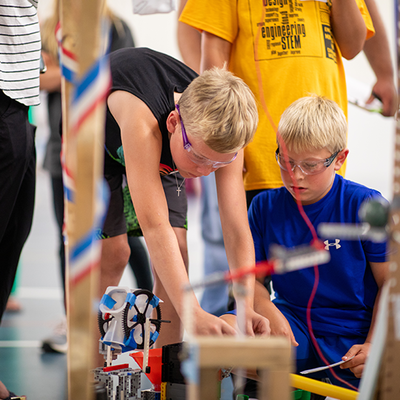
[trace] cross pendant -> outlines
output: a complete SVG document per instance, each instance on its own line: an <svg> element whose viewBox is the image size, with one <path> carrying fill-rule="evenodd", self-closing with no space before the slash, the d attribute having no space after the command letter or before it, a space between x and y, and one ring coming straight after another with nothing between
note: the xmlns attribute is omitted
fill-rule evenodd
<svg viewBox="0 0 400 400"><path fill-rule="evenodd" d="M179 197L181 190L179 186L177 189L178 197Z"/></svg>

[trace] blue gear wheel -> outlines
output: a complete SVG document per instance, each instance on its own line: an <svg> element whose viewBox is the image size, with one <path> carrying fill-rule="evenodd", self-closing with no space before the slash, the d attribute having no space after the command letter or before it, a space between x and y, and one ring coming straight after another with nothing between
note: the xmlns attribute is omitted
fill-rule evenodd
<svg viewBox="0 0 400 400"><path fill-rule="evenodd" d="M146 314L151 303L151 302L155 296L151 291L144 289L140 289L133 292L134 296L138 297L140 295L146 295L147 299L146 304L144 310L140 311L136 304L131 304L128 300L123 313L123 329L125 337L125 340L128 340L131 334L132 330L141 325L142 333L145 331ZM150 319L151 325L155 326L155 332L157 332L157 338L161 328L162 319L161 316L161 309L158 303L154 308L158 318ZM129 312L132 307L134 308L137 314L134 315L136 316L135 320L129 317ZM137 349L144 349L144 336L141 343L137 343ZM155 342L150 336L150 341L149 346L151 347Z"/></svg>

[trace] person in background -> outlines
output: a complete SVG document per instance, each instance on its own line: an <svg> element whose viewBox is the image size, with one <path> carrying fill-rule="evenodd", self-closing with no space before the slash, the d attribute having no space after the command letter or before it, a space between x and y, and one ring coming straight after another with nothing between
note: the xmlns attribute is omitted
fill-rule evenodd
<svg viewBox="0 0 400 400"><path fill-rule="evenodd" d="M377 6L375 0L365 0L367 6L372 19L375 30L375 35L370 39L365 42L363 50L376 77L376 82L373 87L371 95L367 102L368 103L372 102L375 97L382 101L383 106L382 115L387 117L394 116L398 108L399 104L397 92L394 80L394 73L389 44L384 24L382 20Z"/></svg>
<svg viewBox="0 0 400 400"><path fill-rule="evenodd" d="M65 255L63 235L64 207L64 198L62 172L60 156L61 146L60 124L61 120L61 75L58 60L58 46L55 35L55 31L59 20L59 2L55 1L53 14L42 23L41 30L43 46L42 53L47 69L46 73L41 75L40 84L40 89L46 92L47 105L50 133L46 148L43 166L49 172L51 180L53 207L58 229L60 268L65 300ZM138 288L152 290L153 283L147 251L139 238L129 236L128 239L131 251L129 262L135 277ZM127 47L134 47L134 42L131 31L125 21L116 16L109 7L105 5L105 14L111 23L111 35L110 52ZM53 333L42 341L42 349L46 352L56 352L65 353L67 350L66 319L64 318L56 325Z"/></svg>
<svg viewBox="0 0 400 400"><path fill-rule="evenodd" d="M213 2L209 0L188 0L179 20L202 32L201 71L217 66L228 65L229 69L248 84L258 100L260 122L254 140L245 148L244 179L247 201L249 205L253 196L265 189L280 187L282 183L274 158L275 130L281 114L290 103L310 92L324 95L336 101L347 116L347 96L344 70L342 58L352 59L362 50L366 39L373 36L373 26L366 6L363 0L334 0L328 3L311 1L301 2L302 7L293 14L290 2L283 2L274 18L263 18L276 11L272 5L255 0L234 2ZM212 7L214 13L208 13Z"/></svg>
<svg viewBox="0 0 400 400"><path fill-rule="evenodd" d="M0 214L0 323L6 307L7 301L11 291L21 253L31 229L33 217L36 175L35 127L29 123L28 110L30 106L39 105L39 80L41 41L37 10L38 1L33 0L11 0L0 5L0 71L2 78L0 82ZM9 399L15 395L8 390L0 380L0 400Z"/></svg>

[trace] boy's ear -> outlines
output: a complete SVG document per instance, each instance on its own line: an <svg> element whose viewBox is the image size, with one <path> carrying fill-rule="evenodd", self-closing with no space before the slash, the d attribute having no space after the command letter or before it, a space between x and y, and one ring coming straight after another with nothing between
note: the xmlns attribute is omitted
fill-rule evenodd
<svg viewBox="0 0 400 400"><path fill-rule="evenodd" d="M174 111L171 111L167 118L166 123L168 132L173 133L175 132L175 127L176 129L177 124L179 124L179 118L178 114L176 110L172 110Z"/></svg>
<svg viewBox="0 0 400 400"><path fill-rule="evenodd" d="M334 164L335 162L334 167L335 171L338 171L342 166L347 158L347 157L349 153L349 148L348 150L347 148L343 150L339 152L339 153L335 159Z"/></svg>

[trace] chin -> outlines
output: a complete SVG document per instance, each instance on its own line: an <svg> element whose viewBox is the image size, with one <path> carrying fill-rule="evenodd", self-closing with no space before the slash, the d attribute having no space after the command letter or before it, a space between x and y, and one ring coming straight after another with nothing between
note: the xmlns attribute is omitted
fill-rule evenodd
<svg viewBox="0 0 400 400"><path fill-rule="evenodd" d="M179 170L180 175L184 178L192 178L193 176L189 173L186 171Z"/></svg>

